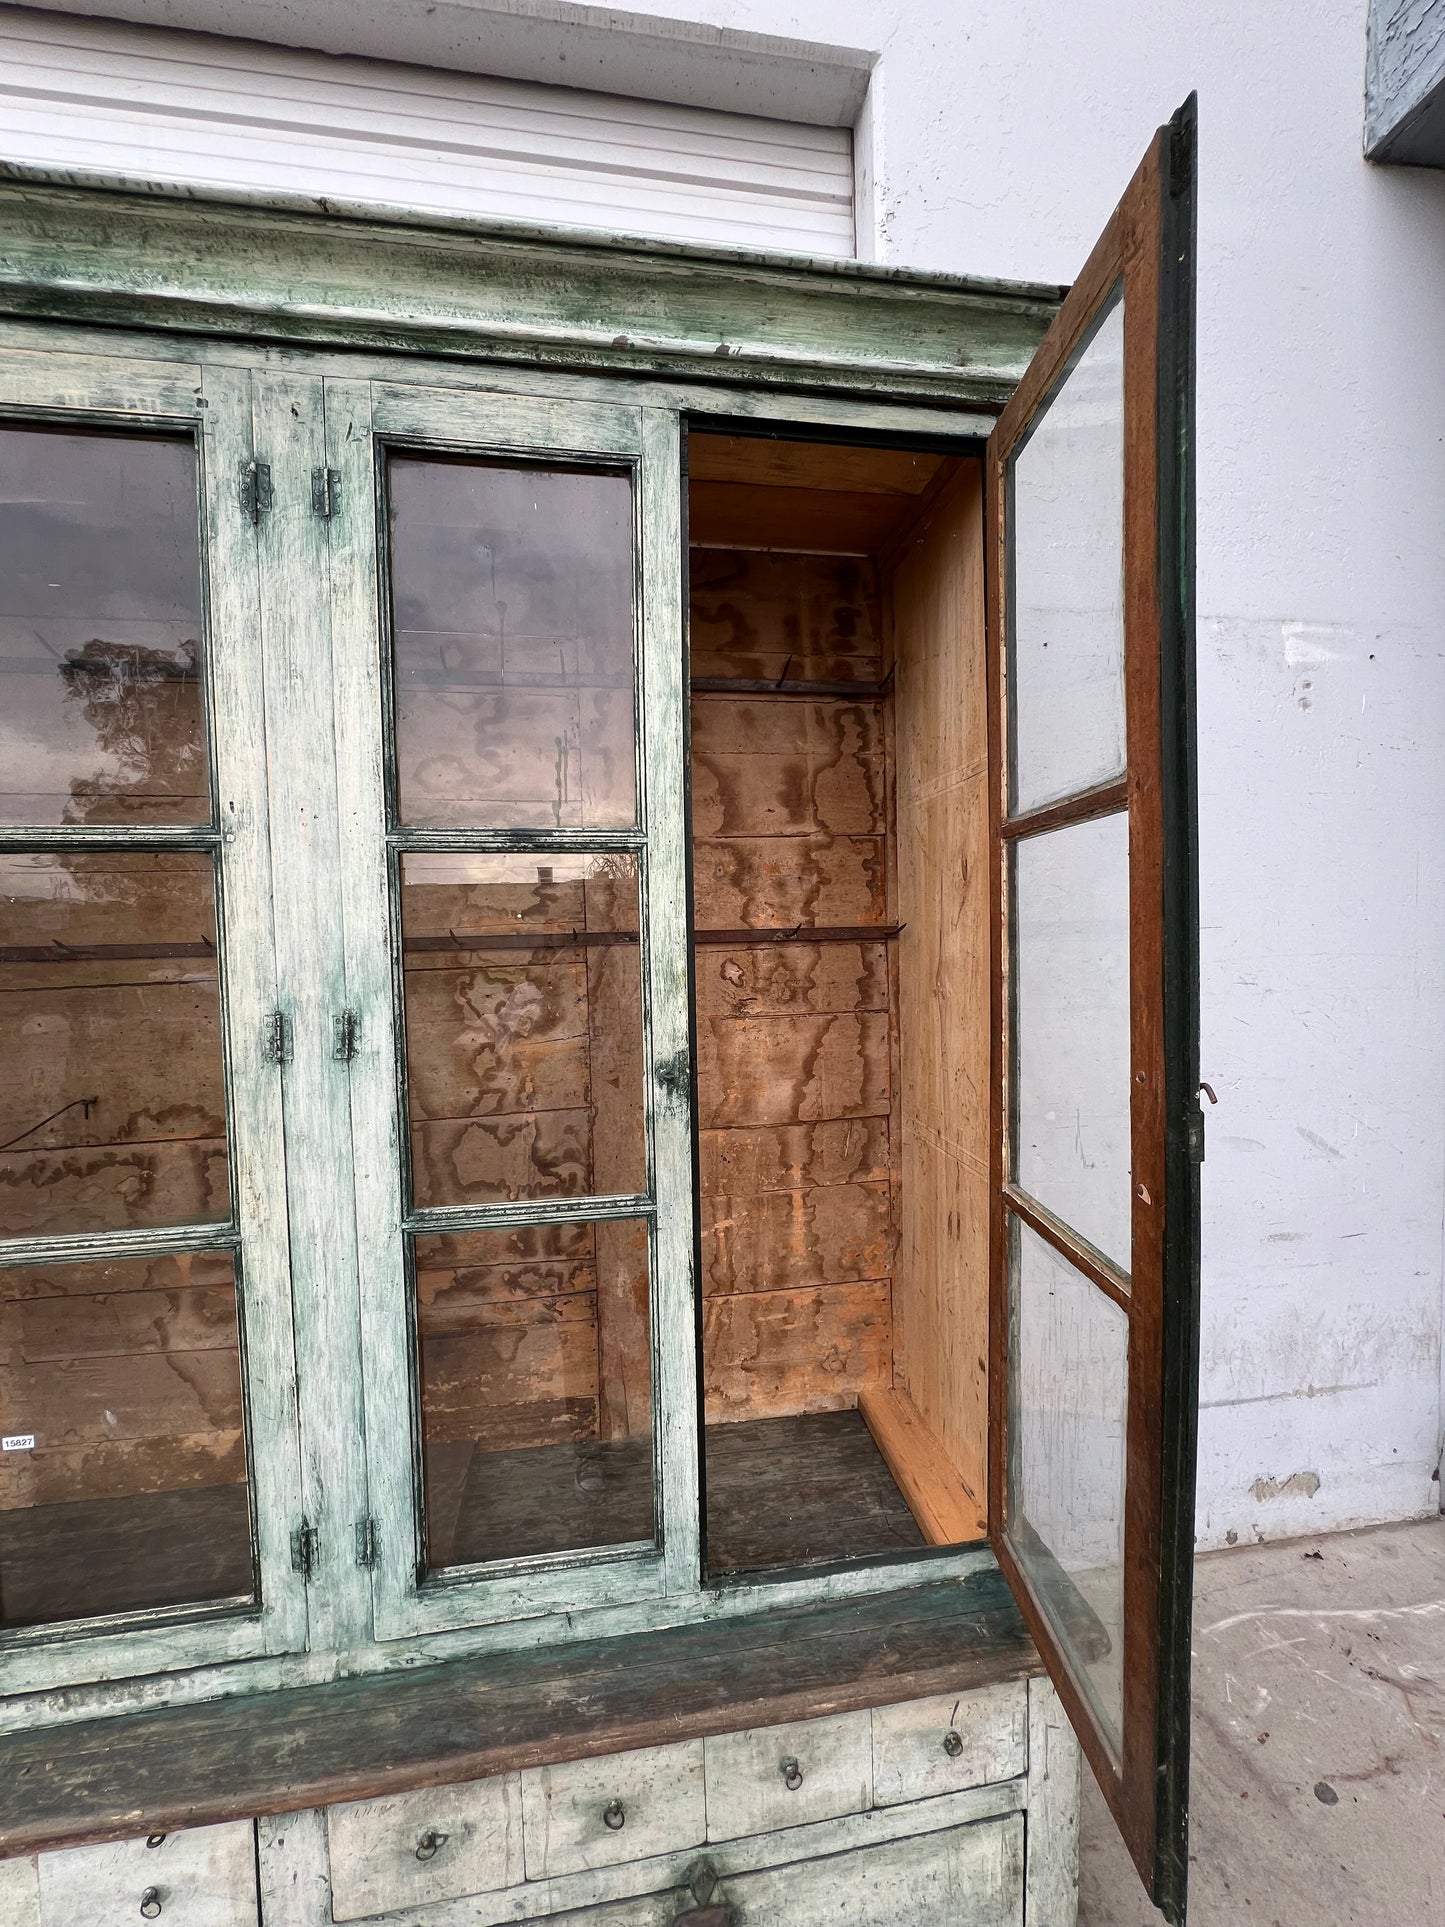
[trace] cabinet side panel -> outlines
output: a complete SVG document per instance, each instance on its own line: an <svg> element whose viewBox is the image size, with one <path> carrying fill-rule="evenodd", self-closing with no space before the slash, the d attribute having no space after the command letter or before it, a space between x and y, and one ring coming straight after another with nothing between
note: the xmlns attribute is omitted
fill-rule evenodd
<svg viewBox="0 0 1445 1927"><path fill-rule="evenodd" d="M964 461L897 555L891 578L896 755L900 1101L902 1148L900 1249L894 1284L894 1394L902 1402L908 1436L925 1436L958 1485L947 1536L981 1536L985 1528L989 1058L987 741L982 550L982 478L978 462Z"/></svg>

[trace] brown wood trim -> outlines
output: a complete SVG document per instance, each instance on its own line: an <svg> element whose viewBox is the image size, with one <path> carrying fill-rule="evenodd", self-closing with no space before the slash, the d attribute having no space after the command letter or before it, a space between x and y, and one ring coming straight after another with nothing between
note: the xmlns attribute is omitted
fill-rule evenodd
<svg viewBox="0 0 1445 1927"><path fill-rule="evenodd" d="M1163 1405L1165 1249L1164 885L1160 653L1164 619L1160 597L1160 463L1177 457L1159 444L1160 331L1165 184L1170 133L1161 129L989 439L987 462L989 637L994 807L994 1169L990 1296L990 1536L1146 1886L1153 1889L1159 1809L1160 1558L1164 1468ZM1110 1748L1009 1548L1006 1532L1009 1344L1008 1215L1011 1209L1076 1263L1087 1254L1069 1249L1007 1184L1009 1027L1006 845L1017 838L1126 806L1130 820L1130 930L1132 1241L1129 1292L1121 1300L1095 1265L1079 1264L1129 1315L1129 1395L1125 1511L1124 1719L1121 1751ZM1125 781L1007 822L1003 720L1007 715L1007 463L1120 282L1124 301L1124 519L1126 763Z"/></svg>
<svg viewBox="0 0 1445 1927"><path fill-rule="evenodd" d="M1092 1247L1070 1230L1065 1223L1011 1184L1004 1186L1004 1196L1009 1209L1126 1313L1130 1312L1132 1297L1129 1279Z"/></svg>
<svg viewBox="0 0 1445 1927"><path fill-rule="evenodd" d="M1037 1675L1041 1663L1003 1576L990 1560L968 1576L892 1594L779 1611L760 1604L756 1615L472 1659L185 1707L147 1711L0 1737L0 1858L477 1779L514 1770L942 1694Z"/></svg>
<svg viewBox="0 0 1445 1927"><path fill-rule="evenodd" d="M692 679L689 686L692 696L726 696L749 695L847 700L878 700L890 692L892 675L878 681L840 682L818 681L772 681L754 678L701 677Z"/></svg>
<svg viewBox="0 0 1445 1927"><path fill-rule="evenodd" d="M1122 776L1109 782L1010 818L1000 825L999 833L1005 840L1014 841L1121 811L1127 807L1129 798L1128 777Z"/></svg>
<svg viewBox="0 0 1445 1927"><path fill-rule="evenodd" d="M875 925L835 926L816 926L803 924L787 927L720 929L699 929L694 932L694 943L700 947L745 947L797 944L886 942L895 940L906 926L898 922Z"/></svg>
<svg viewBox="0 0 1445 1927"><path fill-rule="evenodd" d="M892 1388L864 1389L858 1393L858 1410L928 1545L965 1545L987 1534L981 1501L951 1463L938 1436L931 1430L907 1392Z"/></svg>

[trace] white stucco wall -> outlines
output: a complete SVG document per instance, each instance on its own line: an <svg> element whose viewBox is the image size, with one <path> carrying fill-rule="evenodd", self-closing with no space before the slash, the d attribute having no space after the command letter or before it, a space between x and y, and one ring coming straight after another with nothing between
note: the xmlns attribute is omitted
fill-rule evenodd
<svg viewBox="0 0 1445 1927"><path fill-rule="evenodd" d="M1193 86L1200 92L1199 516L1198 567L1204 1074L1217 1090L1206 1168L1199 1529L1202 1543L1304 1532L1433 1510L1441 1425L1442 1183L1445 1173L1445 173L1373 169L1361 159L1365 0L1200 0L1193 6L1118 0L677 0L630 0L633 10L882 50L873 96L877 253L912 266L1063 280L1076 273L1154 128Z"/></svg>

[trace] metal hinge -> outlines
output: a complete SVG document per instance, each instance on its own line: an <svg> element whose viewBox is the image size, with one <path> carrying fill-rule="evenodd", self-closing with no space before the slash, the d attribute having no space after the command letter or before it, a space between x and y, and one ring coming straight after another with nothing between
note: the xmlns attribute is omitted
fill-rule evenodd
<svg viewBox="0 0 1445 1927"><path fill-rule="evenodd" d="M329 520L339 512L342 476L339 470L328 467L317 467L312 470L312 504L314 513L321 518Z"/></svg>
<svg viewBox="0 0 1445 1927"><path fill-rule="evenodd" d="M356 1523L356 1564L363 1569L373 1569L379 1562L379 1544L376 1523L370 1516Z"/></svg>
<svg viewBox="0 0 1445 1927"><path fill-rule="evenodd" d="M1203 1108L1196 1100L1195 1107L1186 1119L1186 1145L1191 1161L1201 1165L1205 1160L1205 1120ZM1198 1086L1198 1093L1207 1097L1211 1105L1218 1104L1217 1094L1206 1081Z"/></svg>
<svg viewBox="0 0 1445 1927"><path fill-rule="evenodd" d="M280 1010L273 1012L267 1020L263 1037L263 1054L265 1061L279 1066L289 1064L292 1058L292 1034L290 1018Z"/></svg>
<svg viewBox="0 0 1445 1927"><path fill-rule="evenodd" d="M315 1573L319 1559L319 1529L303 1518L291 1535L291 1568L309 1582Z"/></svg>
<svg viewBox="0 0 1445 1927"><path fill-rule="evenodd" d="M240 501L243 511L253 524L257 524L263 514L270 510L273 499L272 472L268 464L255 460L242 462L240 469Z"/></svg>
<svg viewBox="0 0 1445 1927"><path fill-rule="evenodd" d="M360 1035L360 1020L356 1012L346 1009L333 1020L333 1056L336 1061L349 1063L358 1055Z"/></svg>

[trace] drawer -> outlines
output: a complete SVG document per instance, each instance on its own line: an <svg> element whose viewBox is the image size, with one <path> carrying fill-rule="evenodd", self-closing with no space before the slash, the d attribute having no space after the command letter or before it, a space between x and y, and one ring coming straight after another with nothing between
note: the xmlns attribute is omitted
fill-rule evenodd
<svg viewBox="0 0 1445 1927"><path fill-rule="evenodd" d="M873 1802L877 1806L899 1804L1015 1777L1027 1771L1027 1687L1021 1682L876 1709L872 1715Z"/></svg>
<svg viewBox="0 0 1445 1927"><path fill-rule="evenodd" d="M163 1927L257 1927L258 1913L253 1823L241 1821L121 1842L43 1853L38 1861L39 1927L133 1927L147 1917L159 1920Z"/></svg>
<svg viewBox="0 0 1445 1927"><path fill-rule="evenodd" d="M463 1785L454 1785L332 1807L326 1817L334 1919L340 1921L499 1889L523 1881L521 1782L518 1773Z"/></svg>
<svg viewBox="0 0 1445 1927"><path fill-rule="evenodd" d="M529 1770L521 1776L526 1878L542 1879L685 1849L703 1842L705 1835L703 1743L698 1741Z"/></svg>
<svg viewBox="0 0 1445 1927"><path fill-rule="evenodd" d="M868 1809L871 1792L871 1733L869 1713L862 1712L724 1735L705 1740L707 1839L717 1841L840 1817Z"/></svg>
<svg viewBox="0 0 1445 1927"><path fill-rule="evenodd" d="M723 1879L723 1894L737 1927L901 1927L1023 1927L1024 1825L1021 1814L965 1825L931 1834Z"/></svg>
<svg viewBox="0 0 1445 1927"><path fill-rule="evenodd" d="M0 1861L0 1922L6 1927L39 1927L39 1904L38 1865L35 1856Z"/></svg>

